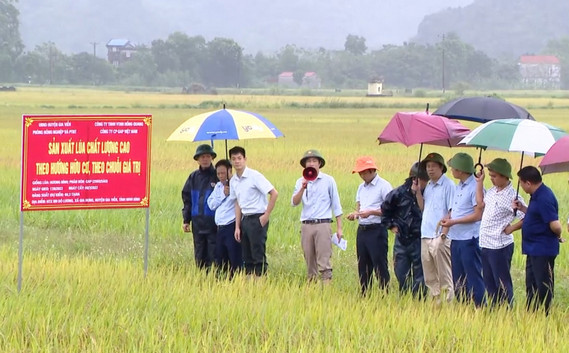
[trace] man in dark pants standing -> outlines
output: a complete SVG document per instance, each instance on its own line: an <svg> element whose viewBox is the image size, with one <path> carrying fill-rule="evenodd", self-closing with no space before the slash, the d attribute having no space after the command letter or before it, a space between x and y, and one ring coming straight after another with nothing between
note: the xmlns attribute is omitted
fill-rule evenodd
<svg viewBox="0 0 569 353"><path fill-rule="evenodd" d="M357 231L356 247L358 262L358 270L362 295L366 294L372 281L372 275L374 271L379 284L379 289L387 290L390 277L388 266L388 237L387 230L381 222L381 206L386 196L392 189L391 184L377 175L377 166L371 157L365 156L358 158L352 173L358 173L364 182L359 185L356 197L356 210L348 215L349 220L358 220L359 225Z"/></svg>
<svg viewBox="0 0 569 353"><path fill-rule="evenodd" d="M424 297L427 289L424 282L421 258L421 232L422 212L417 203L416 192L419 188L424 189L429 179L425 169L420 167L420 163L416 162L411 168L409 176L403 184L390 192L381 206L382 216L382 223L395 234L393 253L395 274L399 283L399 289L402 294L410 290L413 296Z"/></svg>
<svg viewBox="0 0 569 353"><path fill-rule="evenodd" d="M233 278L234 274L241 269L243 265L241 244L236 241L234 237L235 229L235 199L230 197L230 193L229 182L232 176L232 164L226 159L222 159L217 162L215 166L219 181L207 201L209 208L215 211L215 221L217 225L217 232L215 261L220 274L224 274L228 273L229 278Z"/></svg>
<svg viewBox="0 0 569 353"><path fill-rule="evenodd" d="M543 304L547 316L549 313L551 302L554 296L554 270L555 260L559 252L562 228L558 218L558 202L551 189L542 183L541 175L538 169L532 166L528 166L521 169L517 174L520 180L520 185L525 192L531 195L529 205L526 207L516 200L513 204L514 208L521 210L525 215L522 226L522 253L527 255L526 260L526 307L528 311L535 311Z"/></svg>
<svg viewBox="0 0 569 353"><path fill-rule="evenodd" d="M275 205L278 193L271 183L259 172L247 167L246 150L238 145L229 150L230 158L236 173L230 180L230 196L236 200L235 205L235 239L241 243L245 272L248 276L254 275L259 277L267 272L266 247L267 233L270 215ZM268 201L266 195L270 196Z"/></svg>
<svg viewBox="0 0 569 353"><path fill-rule="evenodd" d="M200 269L206 268L208 271L211 266L214 259L216 236L216 226L214 218L214 213L207 204L207 200L218 180L216 175L216 171L212 164L212 160L216 158L216 154L211 146L202 143L197 149L193 158L197 161L199 165L198 169L192 172L189 176L182 190L182 198L184 206L182 210L183 220L183 228L184 232L193 232L194 252L196 264Z"/></svg>
<svg viewBox="0 0 569 353"><path fill-rule="evenodd" d="M482 206L477 203L477 185L474 175L475 171L472 157L466 153L458 152L448 161L453 177L460 181L456 186L452 203L452 210L448 213L451 217L441 220L441 226L449 228L448 236L451 240L451 257L453 284L456 298L464 303L473 301L476 307L481 307L486 304L484 283L482 273L481 250L479 246L480 221L482 217Z"/></svg>

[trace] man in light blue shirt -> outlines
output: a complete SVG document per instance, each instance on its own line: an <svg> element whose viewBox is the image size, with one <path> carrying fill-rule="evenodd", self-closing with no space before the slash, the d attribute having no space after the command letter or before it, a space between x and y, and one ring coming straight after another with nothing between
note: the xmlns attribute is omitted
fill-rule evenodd
<svg viewBox="0 0 569 353"><path fill-rule="evenodd" d="M430 296L438 303L442 300L451 301L454 296L452 274L450 248L450 240L446 235L446 228L441 227L441 220L448 216L453 198L455 185L445 174L447 170L444 159L439 153L428 153L421 163L421 167L426 169L429 181L424 190L414 186L419 207L423 210L421 229L421 259L425 283L428 288Z"/></svg>
<svg viewBox="0 0 569 353"><path fill-rule="evenodd" d="M302 201L301 224L301 242L307 267L308 280L312 281L320 277L325 284L330 282L332 276L331 255L332 257L331 240L332 235L330 224L334 215L336 222L336 235L339 241L342 237L342 210L336 183L333 177L320 171L325 164L325 160L318 150L308 150L299 162L303 168L314 168L308 172L313 174L311 180L307 180L304 176L297 180L291 201L292 206L298 206Z"/></svg>
<svg viewBox="0 0 569 353"><path fill-rule="evenodd" d="M457 299L461 301L468 301L472 299L477 307L482 306L485 302L484 296L485 290L482 274L481 253L479 242L480 221L482 217L482 206L477 204L476 195L477 184L474 175L475 171L472 157L465 153L457 153L448 163L455 178L459 180L455 190L450 217L441 222L442 226L449 228L449 236L451 240L451 254L453 281Z"/></svg>
<svg viewBox="0 0 569 353"><path fill-rule="evenodd" d="M224 159L217 162L215 166L217 175L219 181L215 186L213 191L207 201L209 208L215 211L215 222L217 226L217 234L215 252L215 256L216 264L223 274L229 270L229 278L232 278L235 272L241 269L243 264L241 244L235 240L235 197L230 195L229 181L232 175L232 167L230 161Z"/></svg>

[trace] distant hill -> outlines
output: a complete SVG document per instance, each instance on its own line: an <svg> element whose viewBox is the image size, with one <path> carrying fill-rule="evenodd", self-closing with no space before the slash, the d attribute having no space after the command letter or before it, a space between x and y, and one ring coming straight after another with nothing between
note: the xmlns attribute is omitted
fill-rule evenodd
<svg viewBox="0 0 569 353"><path fill-rule="evenodd" d="M569 35L569 0L475 0L472 4L458 8L450 8L431 15L426 16L419 26L417 35L412 40L421 43L431 43L440 41L442 33L455 32L464 41L494 57L516 57L525 53L535 54L539 53L549 40Z"/></svg>
<svg viewBox="0 0 569 353"><path fill-rule="evenodd" d="M15 3L20 12L20 33L28 50L34 49L35 45L50 41L65 52L91 52L96 42L98 56L103 56L105 43L112 38L126 38L135 43L148 44L155 39L165 38L174 31L182 31L190 36L201 35L208 40L218 37L232 38L244 48L246 53L254 54L258 51L274 52L288 44L294 44L299 47L308 48L342 49L347 35L352 34L365 37L369 49L380 48L385 44L401 44L417 33L417 26L425 16L449 7L469 5L474 0L410 0L388 1L366 0L330 0L324 1L294 0L128 0L21 0Z"/></svg>

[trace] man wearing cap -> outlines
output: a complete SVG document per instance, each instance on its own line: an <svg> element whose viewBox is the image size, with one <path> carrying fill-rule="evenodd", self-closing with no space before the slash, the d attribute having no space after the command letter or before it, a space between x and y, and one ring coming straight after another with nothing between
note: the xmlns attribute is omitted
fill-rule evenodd
<svg viewBox="0 0 569 353"><path fill-rule="evenodd" d="M441 221L441 226L449 228L448 236L451 240L451 257L453 281L457 299L461 301L468 301L473 299L476 306L480 308L485 302L485 290L482 275L481 252L479 244L480 221L482 216L482 208L476 199L477 185L474 175L475 171L472 156L462 152L456 154L448 161L453 177L460 180L455 189L450 217Z"/></svg>
<svg viewBox="0 0 569 353"><path fill-rule="evenodd" d="M559 210L557 200L552 190L543 183L541 175L538 169L532 166L526 166L516 173L520 180L520 185L525 192L531 195L527 208L518 201L514 201L513 206L525 214L522 226L522 253L526 255L526 310L536 310L543 305L547 316L554 296L554 270L555 260L559 252L561 239L562 228L558 215Z"/></svg>
<svg viewBox="0 0 569 353"><path fill-rule="evenodd" d="M477 183L476 202L483 210L480 226L479 244L481 248L481 257L483 278L489 301L492 305L506 303L512 306L513 302L513 285L510 271L512 258L514 250L514 242L513 231L520 229L524 215L521 211L517 211L518 222L512 225L511 223L516 216L512 207L512 201L517 197L521 204L525 206L523 199L518 195L511 184L511 165L506 159L496 158L486 166L493 186L484 193L483 185L485 177L484 168L475 178Z"/></svg>
<svg viewBox="0 0 569 353"><path fill-rule="evenodd" d="M214 212L209 207L207 203L208 198L212 192L217 181L216 171L212 164L212 160L216 158L216 154L211 146L204 144L197 147L196 152L193 158L198 162L199 168L190 174L182 190L183 210L182 208L183 222L183 228L184 232L193 232L194 252L196 264L199 268L205 268L209 270L214 259L216 239L216 226L214 216Z"/></svg>
<svg viewBox="0 0 569 353"><path fill-rule="evenodd" d="M307 268L308 279L312 281L320 277L324 283L329 283L332 277L332 268L330 260L332 254L331 243L331 230L332 214L336 219L336 235L339 241L342 237L342 210L336 183L333 177L319 171L325 164L325 160L318 150L307 150L299 163L304 168L313 168L315 172L315 179L307 180L303 177L299 178L296 182L291 201L292 206L298 206L302 201L301 224L301 243Z"/></svg>
<svg viewBox="0 0 569 353"><path fill-rule="evenodd" d="M415 162L412 166L408 177L403 184L390 192L381 206L382 216L382 223L395 234L393 253L395 274L399 283L400 292L404 293L410 290L413 296L425 297L426 292L421 261L421 228L422 214L417 202L416 195L416 188L424 189L429 179L425 169L419 167L419 162Z"/></svg>
<svg viewBox="0 0 569 353"><path fill-rule="evenodd" d="M414 188L419 206L423 211L421 227L421 258L425 283L429 291L429 295L439 303L441 299L441 293L446 301L451 301L454 295L453 288L450 247L450 239L446 236L447 228L441 227L441 220L448 216L454 194L454 184L445 174L447 170L443 157L439 154L434 152L428 154L421 162L421 166L426 169L429 180L424 190L417 187Z"/></svg>
<svg viewBox="0 0 569 353"><path fill-rule="evenodd" d="M358 158L352 173L358 173L363 181L358 188L356 198L356 210L348 215L349 220L358 220L359 225L357 231L356 247L358 262L358 270L362 295L365 295L372 281L372 273L375 272L380 289L387 290L390 277L388 267L388 236L386 227L381 222L381 206L392 187L389 182L378 176L377 167L372 157L364 156Z"/></svg>

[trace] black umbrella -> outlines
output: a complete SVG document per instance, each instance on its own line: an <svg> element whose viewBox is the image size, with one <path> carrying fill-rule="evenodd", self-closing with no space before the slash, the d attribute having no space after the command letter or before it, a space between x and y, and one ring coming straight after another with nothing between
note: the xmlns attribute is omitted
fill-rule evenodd
<svg viewBox="0 0 569 353"><path fill-rule="evenodd" d="M446 103L437 109L433 114L447 117L448 118L472 121L476 122L483 123L493 120L502 119L526 119L535 120L533 116L525 109L519 106L501 99L493 97L462 97Z"/></svg>
<svg viewBox="0 0 569 353"><path fill-rule="evenodd" d="M453 119L472 121L480 123L485 123L493 120L504 119L525 119L536 120L526 109L519 106L501 99L493 97L462 97L448 102L439 107L433 114ZM481 159L482 149L481 147L476 167L482 168Z"/></svg>

